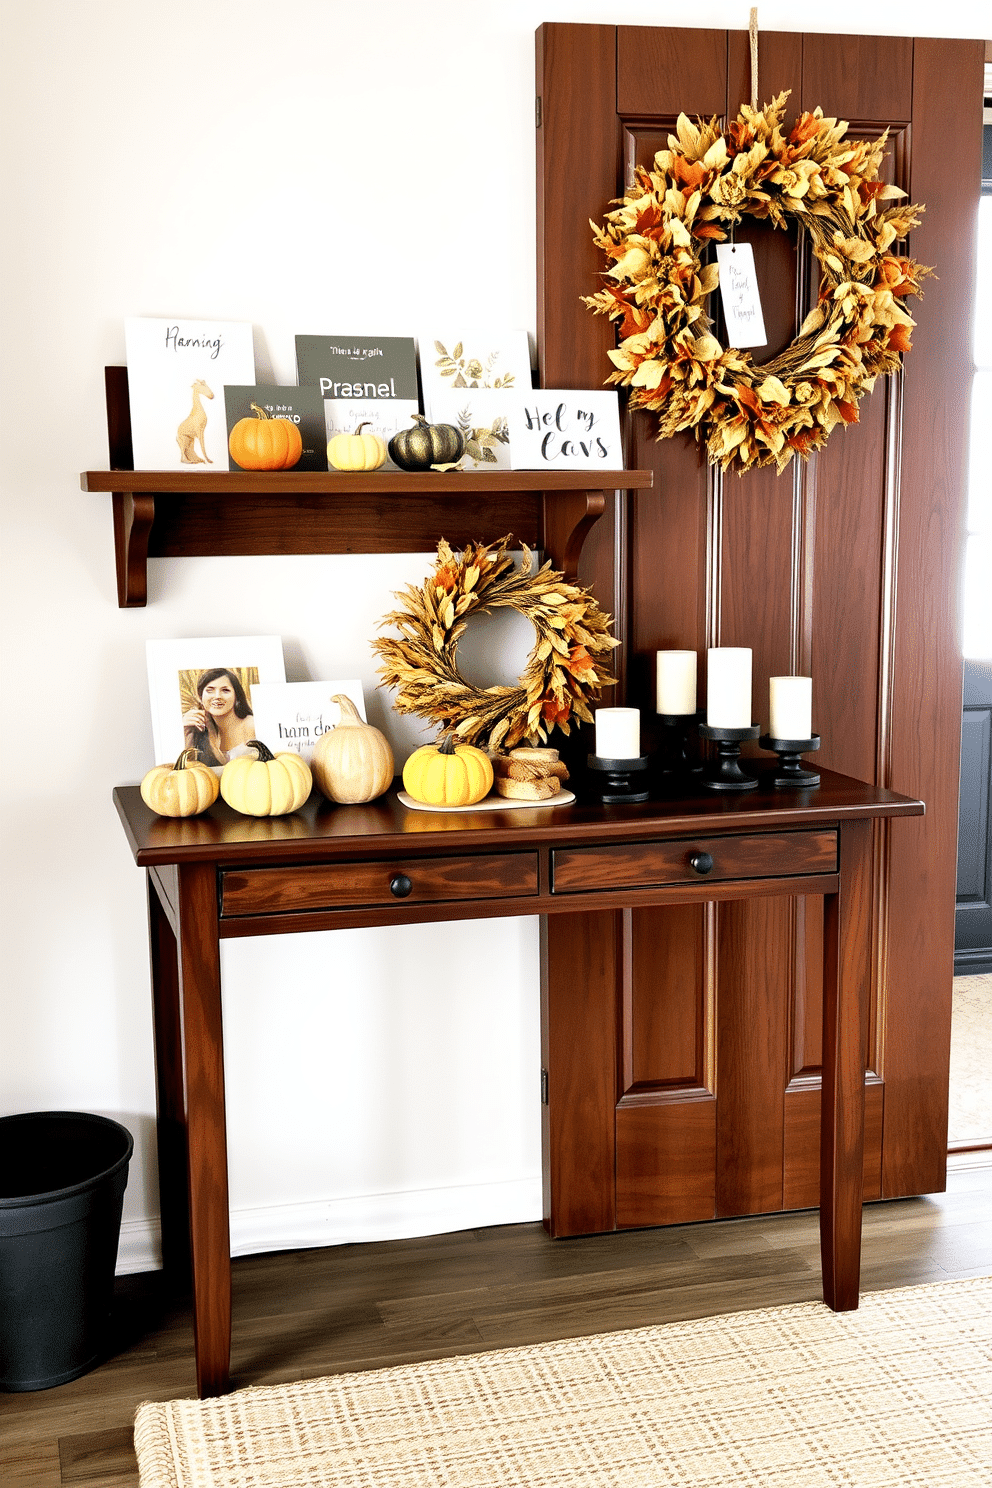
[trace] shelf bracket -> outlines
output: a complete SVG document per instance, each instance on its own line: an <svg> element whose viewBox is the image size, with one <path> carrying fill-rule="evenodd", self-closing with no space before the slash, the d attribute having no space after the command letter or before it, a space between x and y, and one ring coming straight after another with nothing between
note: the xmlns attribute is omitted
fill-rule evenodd
<svg viewBox="0 0 992 1488"><path fill-rule="evenodd" d="M579 559L587 534L605 510L606 492L602 490L576 490L551 492L545 495L544 523L544 547L554 566L573 581L577 576Z"/></svg>
<svg viewBox="0 0 992 1488"><path fill-rule="evenodd" d="M148 493L113 492L113 510L118 602L120 608L144 607L147 601L147 566L149 539L155 515L155 495Z"/></svg>

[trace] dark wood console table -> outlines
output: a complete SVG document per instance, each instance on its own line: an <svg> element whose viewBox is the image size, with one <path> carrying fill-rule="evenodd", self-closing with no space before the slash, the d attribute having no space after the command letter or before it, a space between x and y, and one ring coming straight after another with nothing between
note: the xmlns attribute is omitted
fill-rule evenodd
<svg viewBox="0 0 992 1488"><path fill-rule="evenodd" d="M590 805L453 814L407 810L392 793L368 806L334 806L316 796L292 816L259 820L241 817L220 802L203 816L179 822L154 816L132 786L113 793L136 861L148 873L164 1265L178 1281L192 1281L198 1393L220 1394L229 1386L231 1284L220 965L221 939L332 928L531 914L546 916L542 938L542 1049L547 1072L543 1154L546 1224L552 1236L577 1232L564 1153L587 1118L586 1086L571 1071L560 1080L557 1048L571 1037L571 1021L618 996L619 968L596 933L605 916L628 907L782 895L819 895L826 899L820 1217L824 1301L835 1310L856 1309L859 1299L864 1111L871 921L871 823L874 818L923 814L923 803L823 770L820 789L794 792L763 785L743 798L711 794L618 807ZM599 1003L585 995L595 981Z"/></svg>

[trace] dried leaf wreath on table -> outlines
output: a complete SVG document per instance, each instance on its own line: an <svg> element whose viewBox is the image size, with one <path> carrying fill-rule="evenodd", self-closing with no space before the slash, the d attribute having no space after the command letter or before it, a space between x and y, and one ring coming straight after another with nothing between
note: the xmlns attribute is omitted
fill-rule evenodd
<svg viewBox="0 0 992 1488"><path fill-rule="evenodd" d="M931 270L888 250L920 222L921 205L882 206L906 193L877 179L887 135L874 142L845 140L847 123L805 111L787 133L783 121L788 93L780 93L761 112L745 105L724 134L714 120L692 124L684 114L650 171L637 167L635 181L601 228L592 222L596 242L613 263L603 276L613 282L583 303L620 322L620 342L610 354L616 369L606 381L631 387L630 405L659 413L659 440L690 429L705 443L709 462L740 471L775 464L780 472L796 454L804 458L824 444L833 427L858 421L858 403L879 375L897 371L915 323L902 304ZM717 264L702 265L700 255L709 240L722 240L745 215L785 228L792 218L807 232L822 273L818 303L787 350L764 365L755 365L748 352L720 346L705 302L720 280Z"/></svg>
<svg viewBox="0 0 992 1488"><path fill-rule="evenodd" d="M456 555L444 539L439 543L436 566L420 588L409 586L396 596L405 606L385 616L380 623L397 627L400 637L374 640L373 648L383 660L378 672L384 684L397 690L394 705L398 712L418 715L470 742L507 751L523 741L544 741L555 726L568 735L572 718L592 722L590 704L613 679L602 663L618 642L609 634L609 618L586 591L546 564L535 569L532 552L522 544L523 564L515 568L509 535L490 546L472 544ZM478 687L463 679L457 668L457 646L471 615L501 608L513 608L532 621L537 639L517 686Z"/></svg>

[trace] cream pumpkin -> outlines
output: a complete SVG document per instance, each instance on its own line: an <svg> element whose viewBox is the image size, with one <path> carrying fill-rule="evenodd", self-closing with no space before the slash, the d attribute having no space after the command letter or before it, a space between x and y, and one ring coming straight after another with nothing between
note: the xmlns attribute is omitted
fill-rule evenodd
<svg viewBox="0 0 992 1488"><path fill-rule="evenodd" d="M205 811L216 801L219 791L219 779L210 767L198 762L197 751L184 749L174 765L158 765L147 772L140 784L140 792L145 804L158 814L171 817L188 817Z"/></svg>
<svg viewBox="0 0 992 1488"><path fill-rule="evenodd" d="M290 751L273 754L266 745L253 739L246 747L254 753L235 757L224 766L220 780L220 792L224 800L235 810L243 814L258 817L283 815L294 811L307 800L312 786L312 776L310 768L300 755Z"/></svg>
<svg viewBox="0 0 992 1488"><path fill-rule="evenodd" d="M493 769L489 757L475 746L458 742L455 734L448 734L442 743L422 746L409 757L403 771L403 787L413 799L424 804L437 805L471 805L483 799L493 786Z"/></svg>
<svg viewBox="0 0 992 1488"><path fill-rule="evenodd" d="M313 774L319 789L332 801L344 804L356 804L370 801L383 794L392 784L395 768L392 750L384 735L362 719L351 699L345 695L336 695L330 700L339 706L340 719L336 726L323 734L316 743L312 763Z"/></svg>
<svg viewBox="0 0 992 1488"><path fill-rule="evenodd" d="M368 427L367 423L361 423L354 434L338 434L332 437L327 446L328 461L336 469L343 471L369 471L377 469L385 462L387 451L385 442L375 433L362 433Z"/></svg>

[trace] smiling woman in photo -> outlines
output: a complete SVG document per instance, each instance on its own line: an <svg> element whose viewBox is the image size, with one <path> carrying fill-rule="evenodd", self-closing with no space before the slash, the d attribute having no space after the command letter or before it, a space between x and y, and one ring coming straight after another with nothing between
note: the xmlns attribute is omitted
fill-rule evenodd
<svg viewBox="0 0 992 1488"><path fill-rule="evenodd" d="M183 714L185 748L197 750L202 761L211 765L223 765L232 757L245 753L245 745L254 738L254 720L249 699L244 687L235 673L227 668L216 667L203 672L196 682L197 704Z"/></svg>

